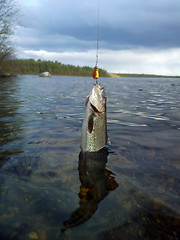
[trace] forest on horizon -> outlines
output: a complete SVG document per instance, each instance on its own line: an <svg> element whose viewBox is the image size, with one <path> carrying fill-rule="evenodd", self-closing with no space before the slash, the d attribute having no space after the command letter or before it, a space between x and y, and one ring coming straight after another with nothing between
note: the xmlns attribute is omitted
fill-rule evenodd
<svg viewBox="0 0 180 240"><path fill-rule="evenodd" d="M53 62L54 61L49 61L29 59L13 59L15 60L10 60L6 61L6 64L10 66L6 68L11 69L10 75L11 74L16 75L21 74L25 74L29 75L33 74L37 75L43 72L50 72L51 75L57 75L78 76L92 76L93 72L93 68L87 66L81 67L68 64L67 65L57 61ZM110 76L106 70L100 69L99 68L100 76L103 77L108 77Z"/></svg>

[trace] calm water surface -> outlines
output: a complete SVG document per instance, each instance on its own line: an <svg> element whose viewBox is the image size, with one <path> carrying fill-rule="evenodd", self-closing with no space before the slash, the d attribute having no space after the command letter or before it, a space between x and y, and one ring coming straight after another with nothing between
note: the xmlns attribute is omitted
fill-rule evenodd
<svg viewBox="0 0 180 240"><path fill-rule="evenodd" d="M180 239L180 119L180 79L107 78L99 80L107 92L108 128L108 134L111 142L109 156L92 159L85 167L80 156L79 158L80 149L81 127L85 109L84 102L92 87L93 83L92 78L78 77L63 77L41 78L37 76L20 76L15 78L0 79L0 239L24 240L33 239L47 240L66 239L118 240L141 239Z"/></svg>

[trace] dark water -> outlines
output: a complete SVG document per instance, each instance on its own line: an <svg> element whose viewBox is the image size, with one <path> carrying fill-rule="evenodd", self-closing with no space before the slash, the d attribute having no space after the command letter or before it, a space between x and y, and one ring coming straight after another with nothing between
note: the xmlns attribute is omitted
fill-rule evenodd
<svg viewBox="0 0 180 240"><path fill-rule="evenodd" d="M105 87L108 99L107 105L108 115L108 133L111 143L109 157L92 158L85 166L79 157L81 128L84 112L84 102L92 87L92 79L81 77L63 77L41 78L34 76L21 76L16 78L0 79L0 204L0 239L24 240L31 239L51 240L62 239L82 240L131 239L180 239L180 83L180 79L139 79L133 78L107 79L101 79L101 83Z"/></svg>

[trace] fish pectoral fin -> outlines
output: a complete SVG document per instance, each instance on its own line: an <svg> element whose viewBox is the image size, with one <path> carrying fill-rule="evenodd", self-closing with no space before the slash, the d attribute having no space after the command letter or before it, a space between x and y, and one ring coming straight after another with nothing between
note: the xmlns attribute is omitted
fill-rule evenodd
<svg viewBox="0 0 180 240"><path fill-rule="evenodd" d="M94 114L91 114L88 119L88 129L89 133L91 133L93 129L93 124Z"/></svg>

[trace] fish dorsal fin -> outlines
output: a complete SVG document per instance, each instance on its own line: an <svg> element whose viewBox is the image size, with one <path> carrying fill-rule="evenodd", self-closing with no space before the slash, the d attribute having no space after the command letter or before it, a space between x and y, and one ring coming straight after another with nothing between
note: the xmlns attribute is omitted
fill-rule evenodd
<svg viewBox="0 0 180 240"><path fill-rule="evenodd" d="M89 133L91 133L93 129L93 122L94 114L93 113L89 116L88 121L88 129Z"/></svg>

